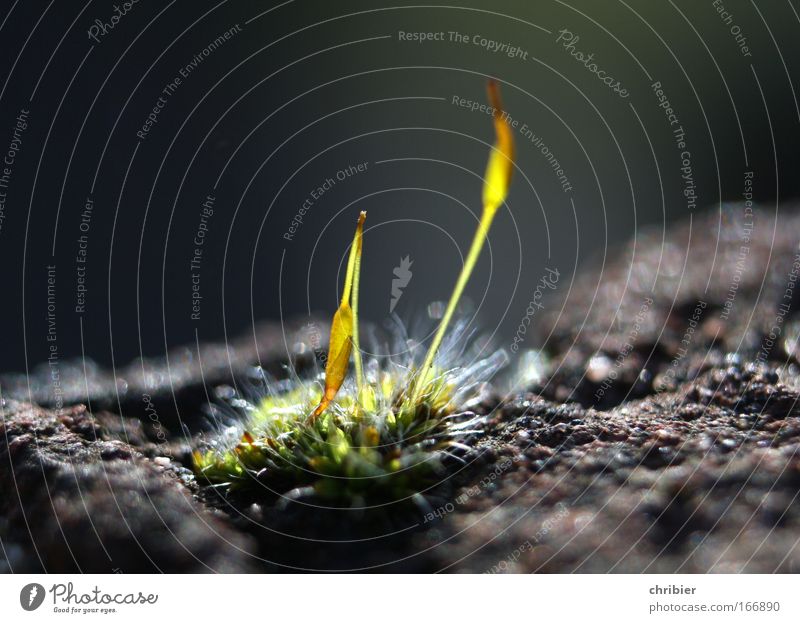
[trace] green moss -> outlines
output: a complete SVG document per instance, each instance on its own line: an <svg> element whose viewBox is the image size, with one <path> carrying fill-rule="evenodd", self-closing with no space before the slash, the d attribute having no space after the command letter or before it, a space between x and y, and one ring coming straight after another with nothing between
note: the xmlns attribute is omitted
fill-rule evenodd
<svg viewBox="0 0 800 623"><path fill-rule="evenodd" d="M421 365L413 359L384 371L375 360L365 369L360 348L358 325L359 281L365 212L360 213L351 247L341 303L333 317L324 388L316 381L298 381L293 389L278 393L270 391L256 404L247 406L244 427L231 442L223 437L206 450L196 451L194 458L196 475L209 483L234 489L260 485L277 491L311 485L319 496L342 499L346 504L367 497L395 499L415 495L434 482L445 458L477 420L459 411L480 394L481 383L491 377L501 362L494 356L461 369L450 353L461 350L454 348L440 350L465 287L476 264L494 218L506 197L513 169L514 147L513 134L503 115L497 85L490 80L487 93L492 104L496 140L488 160L483 189L483 211L470 250L433 339ZM345 381L351 356L354 362L356 381ZM452 346L459 342L463 331L456 331Z"/></svg>
<svg viewBox="0 0 800 623"><path fill-rule="evenodd" d="M414 407L404 393L409 384L405 374L394 371L383 371L368 377L358 401L355 383L346 384L328 410L316 420L308 417L323 395L318 381L298 381L293 389L283 393L269 394L247 409L247 416L238 443L222 444L196 452L194 456L196 475L209 483L239 489L251 487L288 488L311 486L321 497L348 500L358 497L395 499L413 495L435 481L445 459L464 434L473 433L478 420L471 414L458 415L454 401L457 370L437 374L426 385L422 399Z"/></svg>

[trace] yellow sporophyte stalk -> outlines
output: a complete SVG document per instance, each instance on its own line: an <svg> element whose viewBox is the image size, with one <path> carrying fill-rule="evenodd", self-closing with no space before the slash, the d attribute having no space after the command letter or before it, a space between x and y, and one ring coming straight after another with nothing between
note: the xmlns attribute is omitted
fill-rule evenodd
<svg viewBox="0 0 800 623"><path fill-rule="evenodd" d="M428 384L428 378L435 358L464 289L476 264L496 213L506 198L513 170L515 151L512 130L505 118L499 94L499 89L495 81L490 80L487 87L489 101L493 108L493 119L496 138L487 163L482 194L482 214L468 254L451 296L444 314L422 365L416 374L411 401L412 406L418 404Z"/></svg>
<svg viewBox="0 0 800 623"><path fill-rule="evenodd" d="M319 404L310 416L312 421L322 414L334 399L345 379L353 346L355 345L355 363L358 382L359 394L363 384L363 369L359 347L358 332L358 293L364 221L367 213L362 211L359 216L356 231L350 252L341 302L333 318L330 333L328 356L325 372L325 384L323 396Z"/></svg>
<svg viewBox="0 0 800 623"><path fill-rule="evenodd" d="M359 291L360 273L363 239L363 224L366 217L366 211L360 212L353 244L355 248L355 254L351 248L351 256L354 255L353 276L351 303L353 314L353 353L357 384L358 396L360 397L365 386L364 379L362 358L360 348L358 321L358 311Z"/></svg>

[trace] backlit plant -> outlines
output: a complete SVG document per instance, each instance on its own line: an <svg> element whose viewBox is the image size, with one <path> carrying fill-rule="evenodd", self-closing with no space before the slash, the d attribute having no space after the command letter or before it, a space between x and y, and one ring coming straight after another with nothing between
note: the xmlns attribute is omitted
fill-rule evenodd
<svg viewBox="0 0 800 623"><path fill-rule="evenodd" d="M488 92L493 111L496 140L490 154L484 179L482 216L469 252L434 338L421 364L412 353L383 362L374 357L363 361L359 340L358 317L359 286L365 212L360 213L349 256L342 298L332 321L324 382L314 379L267 383L263 396L254 401L236 401L243 416L237 424L222 431L216 440L194 453L194 468L199 479L222 488L264 487L278 494L294 489L350 504L365 500L392 500L414 496L437 481L447 459L465 447L460 440L479 431L483 419L466 410L481 397L481 388L505 361L503 351L465 366L459 364L459 340L463 344L463 326L447 334L461 296L478 259L496 212L505 200L513 169L514 147L511 128L504 119L496 83L489 82ZM353 359L354 378L348 378L349 360Z"/></svg>

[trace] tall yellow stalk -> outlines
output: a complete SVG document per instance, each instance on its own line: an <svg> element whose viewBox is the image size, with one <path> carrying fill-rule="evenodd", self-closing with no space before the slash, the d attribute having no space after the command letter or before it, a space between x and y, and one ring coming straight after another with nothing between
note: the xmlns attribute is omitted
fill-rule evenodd
<svg viewBox="0 0 800 623"><path fill-rule="evenodd" d="M359 349L357 308L360 271L360 261L362 246L363 225L367 212L361 212L358 221L356 231L348 260L347 270L341 303L334 315L331 326L329 347L325 373L325 385L323 397L311 416L312 421L322 414L335 397L345 378L351 353L355 344L357 377L360 391L363 380L362 362Z"/></svg>
<svg viewBox="0 0 800 623"><path fill-rule="evenodd" d="M353 337L354 363L356 373L358 396L361 396L364 386L363 363L360 348L358 321L358 310L360 270L363 241L363 226L366 216L366 211L361 211L360 213L353 245L356 247L353 271L352 290L351 302L353 315Z"/></svg>
<svg viewBox="0 0 800 623"><path fill-rule="evenodd" d="M484 180L482 199L483 206L481 218L463 267L451 296L445 312L422 365L416 376L411 400L411 404L418 404L429 381L428 377L435 357L466 285L476 264L494 218L499 208L505 200L512 175L515 151L512 130L505 118L496 82L490 81L487 87L489 100L493 108L493 117L496 139L488 160Z"/></svg>

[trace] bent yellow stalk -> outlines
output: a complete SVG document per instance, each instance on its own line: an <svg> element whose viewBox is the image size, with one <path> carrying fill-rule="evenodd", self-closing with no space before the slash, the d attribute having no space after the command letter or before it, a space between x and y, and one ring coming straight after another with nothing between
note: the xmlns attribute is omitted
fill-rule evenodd
<svg viewBox="0 0 800 623"><path fill-rule="evenodd" d="M514 156L514 145L512 130L504 118L498 87L495 81L489 81L487 88L489 100L493 108L493 116L496 139L488 160L484 180L482 199L483 206L481 218L466 259L442 319L422 365L417 373L411 400L412 405L418 404L427 384L430 370L459 300L475 266L495 215L506 198L513 170Z"/></svg>
<svg viewBox="0 0 800 623"><path fill-rule="evenodd" d="M360 262L363 234L363 224L367 213L362 211L359 216L356 231L349 255L346 275L341 302L332 320L328 356L325 372L325 386L322 399L311 415L312 420L322 414L335 397L345 378L351 353L355 344L355 358L359 392L363 383L363 372L358 337L358 293L360 273Z"/></svg>
<svg viewBox="0 0 800 623"><path fill-rule="evenodd" d="M353 277L351 303L353 314L353 351L356 375L358 395L360 397L364 387L363 365L360 347L358 323L358 307L359 293L360 273L363 239L363 226L366 216L366 211L360 212L353 244L355 248L355 253L351 248L351 257L354 256Z"/></svg>

